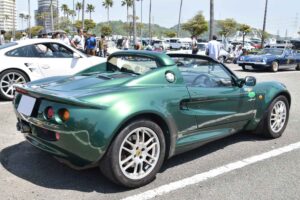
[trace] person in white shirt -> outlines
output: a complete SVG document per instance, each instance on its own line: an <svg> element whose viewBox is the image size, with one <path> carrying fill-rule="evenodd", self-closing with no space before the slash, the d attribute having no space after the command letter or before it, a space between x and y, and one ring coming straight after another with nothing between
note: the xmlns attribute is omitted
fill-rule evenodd
<svg viewBox="0 0 300 200"><path fill-rule="evenodd" d="M129 48L129 41L127 37L125 37L122 44L124 50L128 50Z"/></svg>
<svg viewBox="0 0 300 200"><path fill-rule="evenodd" d="M70 46L71 44L69 38L68 38L66 33L63 33L61 39L65 44Z"/></svg>
<svg viewBox="0 0 300 200"><path fill-rule="evenodd" d="M82 51L83 53L84 51L85 45L85 41L83 29L79 29L78 31L78 35L75 35L73 39L71 41L71 45L78 50Z"/></svg>
<svg viewBox="0 0 300 200"><path fill-rule="evenodd" d="M218 60L220 54L221 46L219 42L217 40L217 36L214 35L212 39L208 44L207 48L207 52L206 54L210 57L216 60Z"/></svg>

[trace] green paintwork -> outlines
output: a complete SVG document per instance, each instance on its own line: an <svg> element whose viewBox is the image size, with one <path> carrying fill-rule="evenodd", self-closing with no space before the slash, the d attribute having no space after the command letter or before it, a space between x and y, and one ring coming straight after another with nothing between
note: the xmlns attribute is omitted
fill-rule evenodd
<svg viewBox="0 0 300 200"><path fill-rule="evenodd" d="M138 76L129 75L121 78L114 78L106 80L99 78L95 75L86 76L85 73L100 71L107 77L114 77L122 72L105 72L106 64L101 64L74 76L64 77L53 77L29 83L21 88L27 91L29 95L39 99L39 104L36 108L36 115L29 117L20 114L17 110L21 95L17 95L14 102L15 111L18 119L28 122L33 132L25 135L28 141L35 146L54 155L77 167L84 167L97 164L116 135L124 125L132 119L149 117L161 125L168 143L169 157L199 146L206 143L235 133L241 130L254 130L262 118L270 103L277 95L284 94L290 97L285 85L275 82L260 83L250 88L246 86L240 87L236 86L223 88L188 88L185 84L181 73L170 57L164 54L142 51L117 52L111 56L134 55L149 57L157 61L159 67L151 72ZM58 141L49 141L39 138L37 127L60 133L61 137ZM70 111L70 120L64 123L59 120L57 111L63 107ZM56 113L55 118L51 120L46 120L44 111L49 106L53 107ZM169 84L164 75L170 71L177 77L174 82ZM264 95L262 100L257 99L259 95ZM233 79L239 80L234 74Z"/></svg>

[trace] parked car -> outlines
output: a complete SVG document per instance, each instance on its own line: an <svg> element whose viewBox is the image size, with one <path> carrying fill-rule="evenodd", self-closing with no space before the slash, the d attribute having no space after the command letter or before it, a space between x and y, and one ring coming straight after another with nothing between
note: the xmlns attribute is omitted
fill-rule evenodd
<svg viewBox="0 0 300 200"><path fill-rule="evenodd" d="M64 75L71 75L97 64L106 61L102 58L96 57L90 57L71 47L58 40L46 39L29 39L31 40L26 40L15 42L0 46L0 58L1 62L0 69L0 98L8 100L12 100L14 94L13 84L23 83L51 76Z"/></svg>
<svg viewBox="0 0 300 200"><path fill-rule="evenodd" d="M99 166L105 176L117 184L132 188L142 186L152 181L165 160L175 155L238 132L253 131L270 138L277 138L282 135L288 122L291 97L287 89L283 84L276 82L265 82L256 84L255 77L239 78L224 65L208 57L199 55L167 54L145 51L121 51L111 55L106 62L90 68L72 76L54 77L32 82L22 86L16 86L16 95L13 102L17 120L17 127L32 145L51 154L63 162L81 168Z"/></svg>
<svg viewBox="0 0 300 200"><path fill-rule="evenodd" d="M295 51L291 49L275 48L266 48L254 55L242 56L241 56L237 62L239 66L241 66L243 70L246 70L246 66L250 66L255 69L269 69L273 72L277 72L279 69L288 68L295 68L296 70L300 70L300 54Z"/></svg>
<svg viewBox="0 0 300 200"><path fill-rule="evenodd" d="M152 42L152 46L157 49L160 48L163 50L167 50L170 49L170 44L162 40L153 40Z"/></svg>

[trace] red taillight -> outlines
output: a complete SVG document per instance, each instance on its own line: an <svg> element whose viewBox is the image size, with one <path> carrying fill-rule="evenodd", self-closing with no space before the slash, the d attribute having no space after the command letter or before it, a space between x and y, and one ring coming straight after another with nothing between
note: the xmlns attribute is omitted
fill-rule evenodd
<svg viewBox="0 0 300 200"><path fill-rule="evenodd" d="M60 133L56 132L55 135L56 140L58 141L60 138Z"/></svg>
<svg viewBox="0 0 300 200"><path fill-rule="evenodd" d="M46 113L45 111L47 119L52 119L53 118L55 113L54 114L54 109L52 107L48 107L46 110Z"/></svg>
<svg viewBox="0 0 300 200"><path fill-rule="evenodd" d="M28 91L25 90L20 88L16 88L16 91L21 94L28 94Z"/></svg>

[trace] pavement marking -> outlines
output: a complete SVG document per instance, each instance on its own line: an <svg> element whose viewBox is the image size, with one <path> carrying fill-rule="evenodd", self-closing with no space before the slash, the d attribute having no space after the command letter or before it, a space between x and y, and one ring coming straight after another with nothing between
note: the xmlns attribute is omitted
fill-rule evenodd
<svg viewBox="0 0 300 200"><path fill-rule="evenodd" d="M300 148L300 141L277 149L272 150L268 152L253 156L236 162L230 163L226 165L210 170L206 172L194 175L190 177L163 185L157 188L152 189L139 194L127 197L121 200L146 200L169 193L176 190L184 188L191 185L197 184L201 182L232 171L267 159L278 156L285 153L293 151Z"/></svg>

